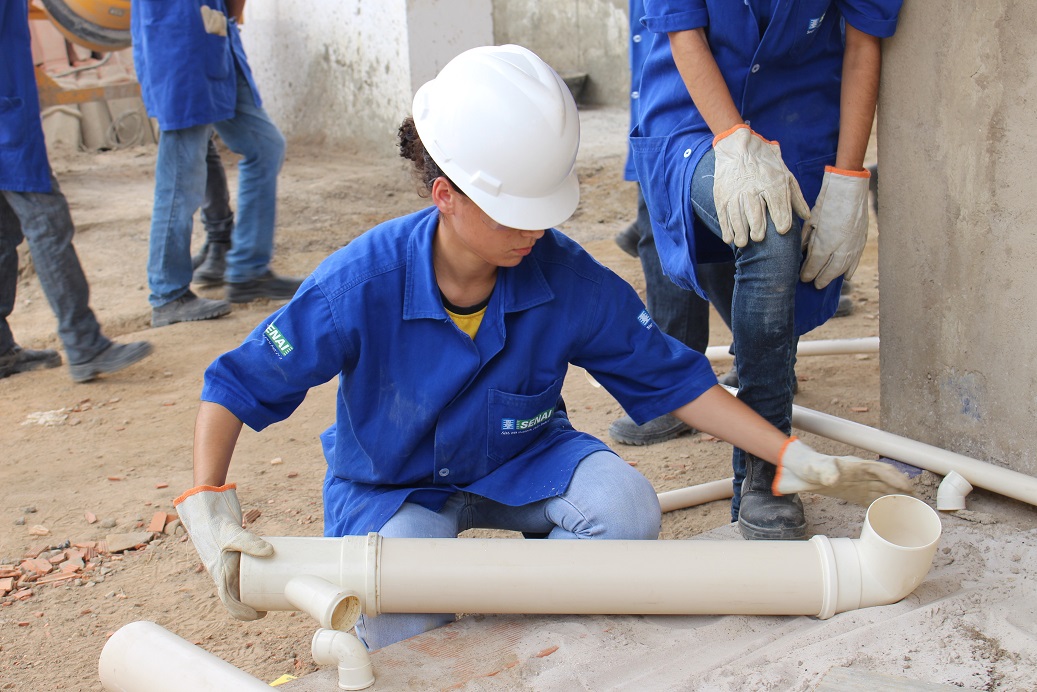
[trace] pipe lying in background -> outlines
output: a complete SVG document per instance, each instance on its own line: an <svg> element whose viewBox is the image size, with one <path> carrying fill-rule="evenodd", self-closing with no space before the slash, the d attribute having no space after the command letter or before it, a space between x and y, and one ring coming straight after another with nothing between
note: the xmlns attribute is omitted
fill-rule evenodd
<svg viewBox="0 0 1037 692"><path fill-rule="evenodd" d="M873 353L879 353L879 337L866 337L862 338L806 341L800 341L797 348L797 357L821 355L839 355ZM730 345L708 347L704 353L710 362L714 363L731 361L734 357L729 351Z"/></svg>
<svg viewBox="0 0 1037 692"><path fill-rule="evenodd" d="M877 453L882 456L919 467L946 476L954 470L970 484L1037 506L1037 478L877 429L793 404L792 426L797 429Z"/></svg>
<svg viewBox="0 0 1037 692"><path fill-rule="evenodd" d="M808 541L576 541L476 539L397 539L372 534L339 538L269 537L275 555L263 559L241 555L240 594L242 602L260 611L295 609L284 593L289 580L302 573L318 577L360 597L365 614L445 612L555 614L721 614L812 615L823 619L847 610L892 603L905 597L921 582L929 568L941 530L939 515L921 500L893 494L876 500L868 509L860 539L815 537Z"/></svg>
<svg viewBox="0 0 1037 692"><path fill-rule="evenodd" d="M691 507L733 497L733 477L723 480L719 480L675 490L658 493L658 499L663 513Z"/></svg>
<svg viewBox="0 0 1037 692"><path fill-rule="evenodd" d="M104 689L113 692L225 692L270 691L269 685L152 622L138 621L123 626L109 638L102 650L98 665L100 680Z"/></svg>

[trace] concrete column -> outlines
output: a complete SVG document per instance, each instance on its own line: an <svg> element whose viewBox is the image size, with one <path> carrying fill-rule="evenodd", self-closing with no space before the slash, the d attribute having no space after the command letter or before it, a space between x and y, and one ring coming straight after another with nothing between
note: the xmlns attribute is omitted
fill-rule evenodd
<svg viewBox="0 0 1037 692"><path fill-rule="evenodd" d="M395 153L395 134L401 120L410 113L413 92L458 53L469 48L493 43L492 0L250 0L246 7L242 38L267 111L289 138L350 144L388 154Z"/></svg>
<svg viewBox="0 0 1037 692"><path fill-rule="evenodd" d="M1037 5L1029 0L950 0L941 3L905 2L896 35L885 42L878 133L880 171L879 264L881 283L881 373L882 427L886 430L1037 476L1037 175L1037 45L1032 34L1037 22Z"/></svg>

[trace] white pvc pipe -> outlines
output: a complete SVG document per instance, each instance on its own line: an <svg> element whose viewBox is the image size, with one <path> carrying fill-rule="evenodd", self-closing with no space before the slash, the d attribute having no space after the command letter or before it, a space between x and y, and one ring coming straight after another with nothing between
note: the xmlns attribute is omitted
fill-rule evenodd
<svg viewBox="0 0 1037 692"><path fill-rule="evenodd" d="M102 650L98 665L100 680L104 689L113 692L225 692L232 690L239 692L270 690L269 685L152 622L138 621L123 626L110 637Z"/></svg>
<svg viewBox="0 0 1037 692"><path fill-rule="evenodd" d="M375 680L370 656L364 644L355 636L339 631L321 628L317 630L312 640L311 647L312 656L318 665L336 665L338 672L338 688L346 690L360 690L371 686Z"/></svg>
<svg viewBox="0 0 1037 692"><path fill-rule="evenodd" d="M658 499L663 513L691 507L715 501L733 497L733 477L723 480L719 480L675 490L658 493Z"/></svg>
<svg viewBox="0 0 1037 692"><path fill-rule="evenodd" d="M954 470L973 486L980 487L1037 506L1037 478L874 428L799 406L793 405L791 425L798 429L857 447L946 476Z"/></svg>
<svg viewBox="0 0 1037 692"><path fill-rule="evenodd" d="M472 539L388 539L375 534L337 538L269 537L275 553L268 558L240 557L240 594L242 602L260 611L294 609L284 594L287 583L301 572L319 577L360 595L365 614L462 612L475 613L634 614L802 614L825 618L846 610L895 602L909 594L926 575L941 531L939 515L924 502L907 496L893 495L877 499L868 510L860 539L815 537L808 541L583 541Z"/></svg>
<svg viewBox="0 0 1037 692"><path fill-rule="evenodd" d="M937 489L936 508L941 511L953 511L965 509L965 498L974 488L965 478L955 471L950 471L944 478Z"/></svg>
<svg viewBox="0 0 1037 692"><path fill-rule="evenodd" d="M879 353L879 337L866 337L862 338L805 341L800 341L797 348L797 357L821 355L841 355L871 353ZM710 362L714 363L731 361L734 356L729 352L730 345L708 347L704 353Z"/></svg>

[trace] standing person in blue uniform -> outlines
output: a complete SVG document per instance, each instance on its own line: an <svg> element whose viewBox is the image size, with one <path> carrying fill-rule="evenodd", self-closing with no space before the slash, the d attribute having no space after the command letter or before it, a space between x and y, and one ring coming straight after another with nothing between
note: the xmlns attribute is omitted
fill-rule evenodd
<svg viewBox="0 0 1037 692"><path fill-rule="evenodd" d="M133 1L131 15L134 61L148 113L158 119L160 130L156 168L155 196L150 235L148 270L153 327L228 315L231 303L244 303L260 298L289 299L302 281L276 275L270 269L274 243L277 179L285 153L285 140L262 106L242 45L235 17L243 3L237 2L229 12L225 0L170 0L166 2ZM204 200L207 147L213 128L232 151L240 155L236 220L226 258L226 301L199 298L189 289L193 273L190 244L194 215Z"/></svg>
<svg viewBox="0 0 1037 692"><path fill-rule="evenodd" d="M697 268L709 298L705 300L694 291L678 286L666 277L660 262L647 206L638 183L638 207L636 220L631 226L636 237L633 254L640 258L645 279L646 304L650 314L661 330L697 351L704 352L709 344L710 302L724 321L730 327L730 311L734 282L734 267L732 262L701 265ZM668 413L639 425L627 414L610 423L609 437L620 444L636 445L657 444L694 430ZM651 35L639 20L644 14L644 0L629 0L630 39L629 51L631 74L630 127L637 125L641 70L651 42ZM637 181L632 152L628 151L624 174L626 180ZM738 387L737 372L733 369L720 378L723 384ZM617 244L623 245L617 235ZM629 230L619 235L625 236Z"/></svg>
<svg viewBox="0 0 1037 692"><path fill-rule="evenodd" d="M18 278L18 245L26 238L41 287L58 321L58 333L68 358L70 375L75 382L86 382L100 375L116 372L146 357L152 350L148 342L116 344L105 336L89 304L89 287L73 244L74 227L68 204L49 165L40 115L39 101L32 58L26 1L13 0L0 4L0 43L4 55L0 65L0 379L21 372L59 366L63 362L58 351L25 349L17 344L6 319L14 310Z"/></svg>
<svg viewBox="0 0 1037 692"><path fill-rule="evenodd" d="M880 61L880 39L894 33L901 0L813 0L789 3L772 0L646 0L644 24L654 35L640 85L640 117L631 141L665 273L683 286L703 292L695 265L734 257L737 269L732 312L733 343L740 382L739 398L782 431L790 430L796 346L800 335L827 321L837 310L842 282L856 267L867 237L868 176L863 161L876 106ZM805 537L806 525L802 503L796 496L774 497L770 490L774 467L747 450L734 450L735 496L731 509L746 539L789 539ZM796 217L810 219L802 227Z"/></svg>
<svg viewBox="0 0 1037 692"><path fill-rule="evenodd" d="M400 128L400 154L413 163L433 207L374 227L323 262L288 303L257 327L241 346L219 357L207 370L195 432L194 487L175 500L178 511L227 608L238 619L255 619L261 615L237 599L240 552L267 557L273 547L242 528L235 486L226 484L231 457L243 423L256 430L288 417L312 387L339 377L336 422L321 436L328 469L324 484L325 536L362 535L375 531L389 537L453 537L471 527L507 529L559 539L656 539L660 528L660 507L650 483L599 440L571 427L560 394L569 363L585 368L640 422L670 411L679 419L723 437L783 467L776 493L811 488L864 502L904 486L904 477L885 464L825 456L783 434L719 386L706 359L656 328L634 289L553 227L569 218L579 202L579 189L574 167L579 141L579 115L564 81L532 52L517 46L474 48L457 56L415 94L413 114ZM356 632L374 650L453 620L454 614L392 614L360 620Z"/></svg>

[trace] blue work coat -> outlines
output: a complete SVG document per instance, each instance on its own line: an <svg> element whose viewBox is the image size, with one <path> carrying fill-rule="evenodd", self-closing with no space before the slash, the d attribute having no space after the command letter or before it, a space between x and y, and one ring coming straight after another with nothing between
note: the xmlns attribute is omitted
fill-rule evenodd
<svg viewBox="0 0 1037 692"><path fill-rule="evenodd" d="M654 35L639 86L639 121L631 134L631 145L664 271L676 284L704 295L695 278L695 263L732 260L732 250L696 220L689 193L694 169L712 145L713 134L693 103L673 60L667 33L704 28L712 51L744 121L765 138L779 142L785 163L796 178L808 203L812 205L819 193L825 165L834 165L838 140L841 76L844 47L844 20L862 32L882 38L893 35L902 0L775 0L766 30L762 33L749 1L732 0L645 0L644 26ZM798 283L795 312L797 334L803 334L828 320L837 309L842 279L819 291L810 283Z"/></svg>
<svg viewBox="0 0 1037 692"><path fill-rule="evenodd" d="M141 87L142 97L149 115L157 119L161 130L176 130L228 120L235 115L238 69L247 80L257 107L262 103L253 79L235 21L227 19L227 37L205 33L200 7L204 4L227 15L225 0L131 0L131 30L135 68Z"/></svg>
<svg viewBox="0 0 1037 692"><path fill-rule="evenodd" d="M614 396L635 421L642 423L687 404L717 383L707 359L658 330L632 287L558 231L549 229L518 266L499 269L496 285L474 340L458 328L445 312L432 265L432 244L440 214L434 207L377 226L328 258L306 279L293 299L255 329L238 348L219 357L206 371L202 399L221 404L256 431L288 417L312 387L339 376L336 421L321 437L328 468L324 489L325 535L359 535L378 530L408 500L438 512L450 494L462 490L516 507L564 493L581 458L608 446L571 426L560 400L569 362L586 369Z"/></svg>
<svg viewBox="0 0 1037 692"><path fill-rule="evenodd" d="M47 193L52 192L50 171L40 115L39 100L33 65L26 1L22 0L4 0L0 5L0 189L22 192Z"/></svg>

